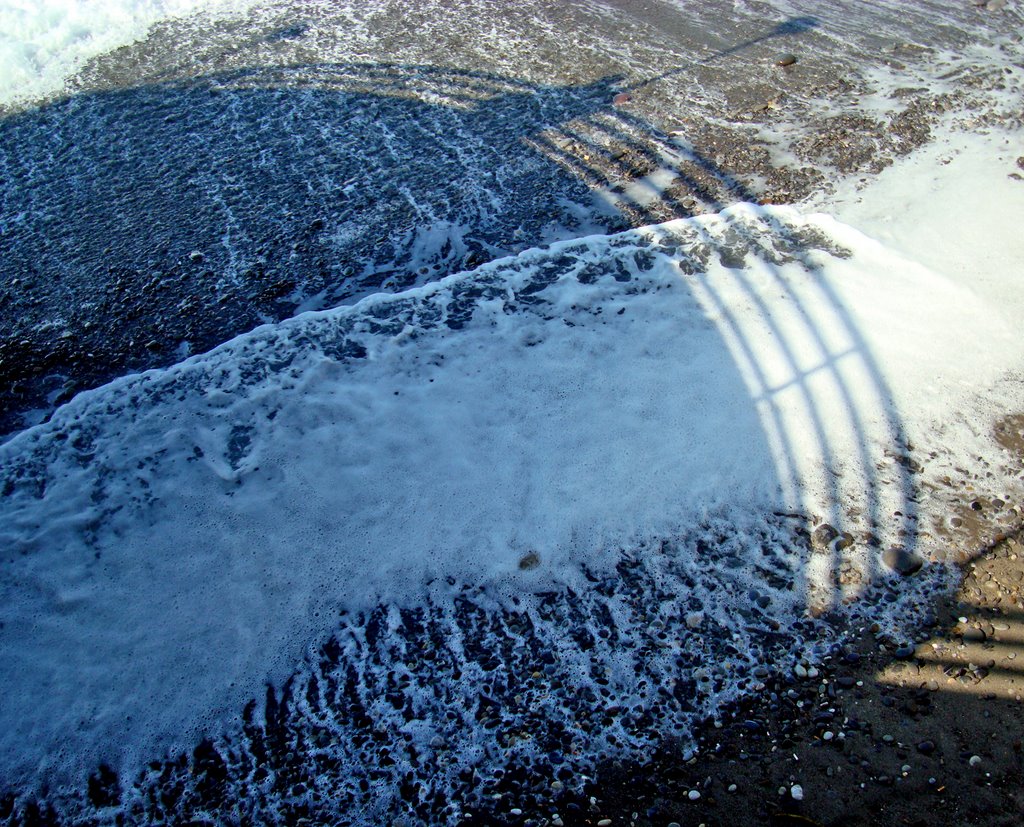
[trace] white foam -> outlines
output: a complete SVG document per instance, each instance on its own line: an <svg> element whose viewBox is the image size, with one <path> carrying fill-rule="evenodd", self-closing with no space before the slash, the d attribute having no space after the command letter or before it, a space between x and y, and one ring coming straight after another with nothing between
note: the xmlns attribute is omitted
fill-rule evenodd
<svg viewBox="0 0 1024 827"><path fill-rule="evenodd" d="M153 25L164 20L185 16L201 10L210 13L242 8L250 3L240 0L216 0L212 2L197 0L30 0L0 0L0 103L8 104L21 100L34 100L60 90L66 80L92 58L145 37Z"/></svg>

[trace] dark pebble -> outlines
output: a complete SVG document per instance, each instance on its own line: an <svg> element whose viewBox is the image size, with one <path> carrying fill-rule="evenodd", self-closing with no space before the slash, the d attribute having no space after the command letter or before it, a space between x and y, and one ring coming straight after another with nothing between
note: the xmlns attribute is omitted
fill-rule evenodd
<svg viewBox="0 0 1024 827"><path fill-rule="evenodd" d="M797 57L792 54L784 54L776 61L776 65L783 67L787 67L793 65L797 62Z"/></svg>
<svg viewBox="0 0 1024 827"><path fill-rule="evenodd" d="M840 687L845 689L852 688L855 684L855 679L850 676L841 676L836 679L836 681Z"/></svg>
<svg viewBox="0 0 1024 827"><path fill-rule="evenodd" d="M883 563L892 570L904 576L909 576L914 574L922 568L924 560L919 556L900 547L892 547L885 551L882 556Z"/></svg>
<svg viewBox="0 0 1024 827"><path fill-rule="evenodd" d="M931 755L935 750L935 745L933 741L929 740L925 740L917 744L917 751L923 755Z"/></svg>

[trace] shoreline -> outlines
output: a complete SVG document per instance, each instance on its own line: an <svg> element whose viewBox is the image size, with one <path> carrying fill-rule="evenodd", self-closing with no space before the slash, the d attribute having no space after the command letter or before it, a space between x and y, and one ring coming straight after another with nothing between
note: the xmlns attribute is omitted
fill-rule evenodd
<svg viewBox="0 0 1024 827"><path fill-rule="evenodd" d="M614 762L602 766L580 795L556 788L546 809L494 786L501 796L459 823L487 825L583 825L661 827L671 824L926 824L934 804L949 823L1016 824L1024 811L1012 779L1023 770L1019 732L1024 731L1024 713L1016 694L1002 699L1000 689L1020 691L1013 669L994 663L996 653L1024 663L1024 630L1018 635L1024 544L1021 499L990 488L1000 484L983 461L949 482L949 536L934 539L967 574L963 604L946 598L906 639L884 637L869 627L839 634L846 641L821 662L806 662L793 672L759 675L760 687L696 729L697 753L675 742L651 754L649 763ZM862 173L873 178L897 157L935 140L934 129L949 108L970 108L970 94L955 100L936 93L891 121L843 116L814 121L821 133L804 141L807 164L777 165L765 143L751 143L746 127L782 130L804 103L778 98L769 90L726 126L719 121L683 123L686 145L643 114L642 92L616 109L603 105L628 127L646 126L645 143L636 143L634 131L608 143L582 131L556 145L569 175L592 176L612 201L659 180L661 153L680 149L678 174L653 202L620 203L621 220L631 226L712 212L752 192L761 200L828 201L835 189ZM221 786L226 762L207 740L191 755L154 757L170 781L124 779L127 793L153 795L153 810L119 812L126 821L191 812L199 824L202 810L175 809L156 796L178 799L189 786L230 810L231 801ZM289 740L285 685L279 700L269 693L265 721L247 707L245 736L281 755L280 777L287 779ZM110 317L137 314L140 328L161 321L147 303L155 293L132 293L131 276L120 277ZM151 368L172 355L174 341L148 340L149 332L112 358ZM121 806L119 782L100 771L77 794L99 811ZM230 307L199 323L220 332L253 319L228 318L236 307L253 313L252 297L230 289ZM185 296L196 290L189 273L207 266L201 257L177 262L173 289ZM32 824L27 803L0 800L0 823ZM269 283L260 308L288 316L281 299L294 285ZM303 255L316 246L324 222L318 218L296 230ZM1020 483L1021 444L1014 437L1004 441L996 439L1014 457L1011 480ZM19 361L23 340L0 339L0 359ZM948 653L956 674L936 676L933 652ZM855 90L833 77L821 87L853 98ZM50 388L54 405L76 393L77 385ZM73 337L60 339L59 350L89 347ZM817 162L829 164L842 178L822 177ZM97 367L80 354L74 355L85 373ZM100 341L113 327L91 331L90 341ZM1020 430L1018 419L1000 422L1004 431ZM815 520L808 519L804 538L809 544ZM1011 605L991 603L1009 594ZM895 461L916 461L910 452ZM121 348L116 338L102 346ZM328 823L300 817L298 823ZM178 314L183 322L195 306Z"/></svg>

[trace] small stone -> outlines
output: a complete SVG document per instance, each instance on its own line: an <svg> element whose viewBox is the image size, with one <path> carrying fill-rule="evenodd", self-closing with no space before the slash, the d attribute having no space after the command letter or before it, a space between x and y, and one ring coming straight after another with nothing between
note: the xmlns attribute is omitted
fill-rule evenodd
<svg viewBox="0 0 1024 827"><path fill-rule="evenodd" d="M915 649L912 645L907 644L897 648L895 651L895 657L899 659L907 659L913 656Z"/></svg>
<svg viewBox="0 0 1024 827"><path fill-rule="evenodd" d="M203 253L197 250L190 251L189 257L190 261L194 263L201 263L204 259Z"/></svg>
<svg viewBox="0 0 1024 827"><path fill-rule="evenodd" d="M884 552L882 556L883 563L894 571L903 576L913 575L921 569L924 561L919 556L900 547L891 547Z"/></svg>
<svg viewBox="0 0 1024 827"><path fill-rule="evenodd" d="M616 94L613 98L613 104L617 105L621 105L630 102L632 99L628 93L622 92L623 93Z"/></svg>
<svg viewBox="0 0 1024 827"><path fill-rule="evenodd" d="M924 740L917 744L917 750L923 755L931 755L935 750L935 745L933 741L929 740Z"/></svg>
<svg viewBox="0 0 1024 827"><path fill-rule="evenodd" d="M790 790L790 794L794 801L802 801L804 798L804 791L801 785L795 783Z"/></svg>
<svg viewBox="0 0 1024 827"><path fill-rule="evenodd" d="M521 558L518 565L520 570L530 570L538 567L540 563L540 557L534 552L530 552Z"/></svg>
<svg viewBox="0 0 1024 827"><path fill-rule="evenodd" d="M510 808L510 813L517 816L522 815L522 810L519 808Z"/></svg>
<svg viewBox="0 0 1024 827"><path fill-rule="evenodd" d="M819 526L812 532L811 539L811 544L812 548L818 551L827 551L832 541L839 537L839 533L834 527L826 523Z"/></svg>
<svg viewBox="0 0 1024 827"><path fill-rule="evenodd" d="M978 765L982 763L981 757L977 755L972 755L968 761L969 765L973 767Z"/></svg>
<svg viewBox="0 0 1024 827"><path fill-rule="evenodd" d="M825 731L822 736L824 741L831 741L834 737L834 733L830 731Z"/></svg>
<svg viewBox="0 0 1024 827"><path fill-rule="evenodd" d="M612 819L608 818L598 820L597 827L609 827L613 824Z"/></svg>
<svg viewBox="0 0 1024 827"><path fill-rule="evenodd" d="M734 783L733 783L728 786L727 791L730 793L734 793L738 790L738 786Z"/></svg>
<svg viewBox="0 0 1024 827"><path fill-rule="evenodd" d="M794 666L794 674L799 678L803 679L808 677L808 671L802 664L798 664Z"/></svg>
<svg viewBox="0 0 1024 827"><path fill-rule="evenodd" d="M775 65L782 67L787 67L793 65L797 62L797 57L793 54L784 54L778 58Z"/></svg>
<svg viewBox="0 0 1024 827"><path fill-rule="evenodd" d="M696 801L700 799L701 795L699 791L695 790L690 790L688 793L688 799L691 801Z"/></svg>

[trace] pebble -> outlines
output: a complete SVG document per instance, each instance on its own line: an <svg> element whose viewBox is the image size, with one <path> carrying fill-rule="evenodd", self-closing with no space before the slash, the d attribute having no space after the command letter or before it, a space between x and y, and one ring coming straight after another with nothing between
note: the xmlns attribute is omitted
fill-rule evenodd
<svg viewBox="0 0 1024 827"><path fill-rule="evenodd" d="M623 92L615 95L613 99L613 104L618 105L624 104L630 102L632 98L628 93Z"/></svg>
<svg viewBox="0 0 1024 827"><path fill-rule="evenodd" d="M911 576L921 569L924 561L921 557L900 547L891 547L883 553L882 560L885 565L902 576Z"/></svg>
<svg viewBox="0 0 1024 827"><path fill-rule="evenodd" d="M519 570L530 570L536 568L540 565L540 560L539 555L534 552L530 552L521 558L519 562Z"/></svg>
<svg viewBox="0 0 1024 827"><path fill-rule="evenodd" d="M727 791L731 793L735 793L737 791L738 787L735 783L733 783L728 786Z"/></svg>
<svg viewBox="0 0 1024 827"><path fill-rule="evenodd" d="M977 766L982 763L982 759L977 755L972 755L968 762L970 766Z"/></svg>
<svg viewBox="0 0 1024 827"><path fill-rule="evenodd" d="M924 755L929 755L935 751L935 745L933 741L929 740L925 740L917 744L917 751Z"/></svg>
<svg viewBox="0 0 1024 827"><path fill-rule="evenodd" d="M823 551L828 549L832 541L839 537L839 533L834 527L827 523L825 523L816 528L812 533L811 538L811 544L814 549Z"/></svg>
<svg viewBox="0 0 1024 827"><path fill-rule="evenodd" d="M802 801L804 797L804 791L801 785L795 783L790 790L791 797L796 801Z"/></svg>
<svg viewBox="0 0 1024 827"><path fill-rule="evenodd" d="M688 793L688 799L691 801L696 801L700 799L701 795L699 791L695 790L690 790Z"/></svg>
<svg viewBox="0 0 1024 827"><path fill-rule="evenodd" d="M783 67L787 67L793 65L797 62L797 57L792 54L784 54L777 59L776 65Z"/></svg>

